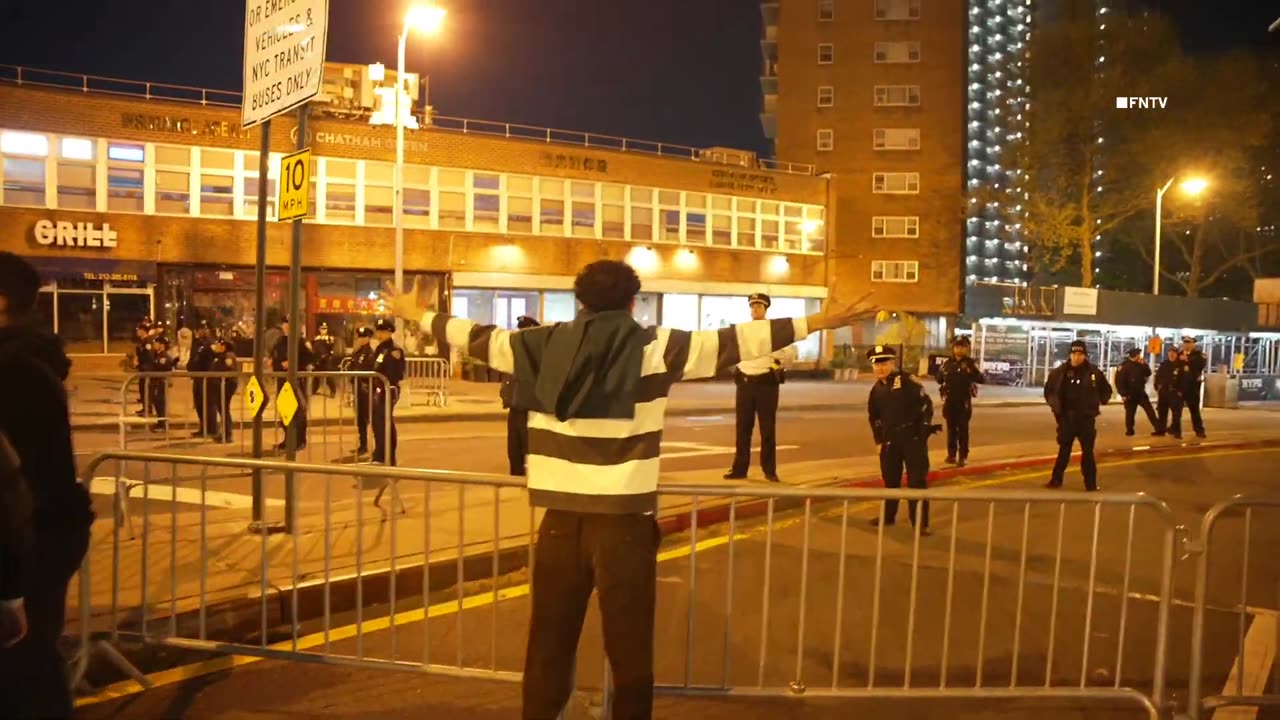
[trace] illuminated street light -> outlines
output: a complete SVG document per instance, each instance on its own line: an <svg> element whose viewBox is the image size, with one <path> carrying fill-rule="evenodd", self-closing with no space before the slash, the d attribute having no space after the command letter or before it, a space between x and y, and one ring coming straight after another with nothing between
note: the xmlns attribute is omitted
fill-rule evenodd
<svg viewBox="0 0 1280 720"><path fill-rule="evenodd" d="M1162 187L1157 190L1156 198L1153 276L1153 295L1159 295L1160 281L1162 201L1164 195L1177 177L1170 178ZM1208 184L1206 179L1198 177L1194 177L1184 180L1179 187L1185 194L1195 196L1204 191Z"/></svg>

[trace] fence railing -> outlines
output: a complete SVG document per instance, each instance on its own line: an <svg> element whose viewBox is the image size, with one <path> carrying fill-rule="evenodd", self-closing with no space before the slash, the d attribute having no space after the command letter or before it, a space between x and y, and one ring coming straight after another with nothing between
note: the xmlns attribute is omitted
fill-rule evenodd
<svg viewBox="0 0 1280 720"><path fill-rule="evenodd" d="M659 514L674 533L658 559L685 582L660 585L661 628L683 628L683 638L661 633L657 640L658 692L671 694L828 695L891 698L1038 698L1133 704L1154 717L1168 706L1169 628L1178 527L1168 506L1149 495L1032 490L939 488L926 491L663 484ZM141 534L131 539L117 525L96 535L111 545L109 571L101 567L107 552L90 553L82 579L78 631L87 649L103 636L210 651L505 680L519 680L525 633L523 615L503 612L503 601L528 595L535 570L536 518L520 478L423 470L121 452L99 454L85 467L85 477L99 477L109 465L142 467L141 492L130 498L140 516ZM244 509L216 502L254 471L274 479L266 497L274 512L285 502L279 476L291 474L299 516L291 534L271 537L243 532ZM858 523L884 513L884 499L927 500L933 503L935 536ZM399 482L404 512L366 511L367 491ZM581 667L606 667L598 646L578 657ZM355 625L336 628L337 615L353 613ZM1154 613L1132 610L1139 603L1154 603ZM303 636L304 620L322 629Z"/></svg>
<svg viewBox="0 0 1280 720"><path fill-rule="evenodd" d="M424 126L447 131L534 140L543 142L648 154L719 164L744 165L701 148L585 132L446 116L432 115L422 118ZM87 93L104 94L191 103L215 107L238 108L241 104L241 93L169 84L127 80L46 70L10 65L0 65L0 82L75 90ZM807 163L798 163L769 159L756 159L745 166L793 174L814 175L815 165Z"/></svg>
<svg viewBox="0 0 1280 720"><path fill-rule="evenodd" d="M416 358L406 358L405 377L401 384L404 392L406 404L419 406L423 405L443 407L448 405L448 384L451 374L451 367L448 360L441 358Z"/></svg>

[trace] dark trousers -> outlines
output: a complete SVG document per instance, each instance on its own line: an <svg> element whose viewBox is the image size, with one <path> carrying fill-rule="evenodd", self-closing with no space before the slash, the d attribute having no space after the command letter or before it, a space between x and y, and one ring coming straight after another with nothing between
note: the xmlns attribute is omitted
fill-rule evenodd
<svg viewBox="0 0 1280 720"><path fill-rule="evenodd" d="M1146 392L1142 392L1130 394L1124 402L1126 432L1132 434L1135 430L1135 422L1136 412L1139 407L1143 409L1154 430L1160 431L1163 427L1153 408Z"/></svg>
<svg viewBox="0 0 1280 720"><path fill-rule="evenodd" d="M367 383L363 386L357 383L355 394L356 419L359 442L358 449L367 451L368 445L368 427L370 423L370 410L372 401L370 389Z"/></svg>
<svg viewBox="0 0 1280 720"><path fill-rule="evenodd" d="M0 714L14 720L41 720L72 717L72 703L66 660L59 651L58 642L64 628L67 590L87 551L90 530L87 526L76 530L50 529L38 533L31 557L40 561L27 563L24 606L28 622L28 632L25 638L13 647L0 650Z"/></svg>
<svg viewBox="0 0 1280 720"><path fill-rule="evenodd" d="M217 431L211 429L208 423L207 413L208 403L206 399L205 379L195 378L192 381L192 402L198 418L198 429L200 434L213 434Z"/></svg>
<svg viewBox="0 0 1280 720"><path fill-rule="evenodd" d="M1058 418L1057 439L1059 447L1058 453L1051 477L1051 483L1055 486L1061 486L1066 468L1069 464L1074 444L1078 442L1082 453L1081 469L1086 489L1091 490L1097 489L1097 470L1095 454L1096 430L1096 418L1092 416L1085 416L1074 414L1068 414Z"/></svg>
<svg viewBox="0 0 1280 720"><path fill-rule="evenodd" d="M760 456L761 468L766 476L776 476L776 421L779 398L779 384L770 380L748 381L738 378L736 393L736 438L735 453L731 470L734 474L745 475L749 467L752 436L756 418L759 418L761 443Z"/></svg>
<svg viewBox="0 0 1280 720"><path fill-rule="evenodd" d="M598 592L605 649L612 671L615 692L612 719L617 720L648 720L652 718L656 563L660 533L653 515L617 515L548 510L540 526L534 554L531 620L524 671L522 719L527 720L554 720L572 693L578 641L593 586Z"/></svg>
<svg viewBox="0 0 1280 720"><path fill-rule="evenodd" d="M1202 386L1199 382L1190 387L1183 394L1183 400L1187 411L1190 416L1193 429L1199 436L1205 434L1205 429L1201 413L1201 390Z"/></svg>
<svg viewBox="0 0 1280 720"><path fill-rule="evenodd" d="M513 476L522 476L526 474L526 460L528 452L528 411L511 408L508 413L507 424L507 450L509 461L509 474Z"/></svg>
<svg viewBox="0 0 1280 720"><path fill-rule="evenodd" d="M930 467L926 440L921 438L906 438L886 442L881 446L879 458L882 477L886 488L897 489L902 487L904 470L908 488L927 489L927 477ZM896 520L899 504L898 499L886 499L884 503L884 523L893 524ZM919 521L922 527L929 527L929 503L926 499L919 510ZM914 526L917 522L917 500L908 500L909 517Z"/></svg>
<svg viewBox="0 0 1280 720"><path fill-rule="evenodd" d="M210 435L219 436L226 442L230 442L232 438L233 424L231 413L231 408L238 389L238 383L224 379L209 381L209 389L213 392L209 393L206 414Z"/></svg>
<svg viewBox="0 0 1280 720"><path fill-rule="evenodd" d="M306 387L308 383L305 378L300 378L296 389L298 408L293 419L293 424L296 428L296 446L301 446L307 444L307 429L308 425L307 418L307 396ZM276 397L278 398L280 393L287 381L284 377L276 378ZM285 427L286 433L289 428ZM281 419L282 428L284 426Z"/></svg>
<svg viewBox="0 0 1280 720"><path fill-rule="evenodd" d="M167 379L163 377L153 377L147 379L147 391L149 403L149 414L160 419L158 424L162 426L167 425Z"/></svg>
<svg viewBox="0 0 1280 720"><path fill-rule="evenodd" d="M969 429L972 412L972 404L968 397L961 400L949 400L944 402L943 409L943 415L946 421L947 455L949 459L957 458L963 461L969 455Z"/></svg>
<svg viewBox="0 0 1280 720"><path fill-rule="evenodd" d="M1181 436L1181 422L1183 406L1181 395L1173 391L1160 392L1158 399L1159 429L1175 436Z"/></svg>
<svg viewBox="0 0 1280 720"><path fill-rule="evenodd" d="M387 455L387 419L388 407L385 393L375 391L372 407L372 418L374 441L374 447L371 458L375 462L385 462L394 467L397 462L397 431L394 418L394 407L398 401L399 388L391 387L390 447L390 453Z"/></svg>

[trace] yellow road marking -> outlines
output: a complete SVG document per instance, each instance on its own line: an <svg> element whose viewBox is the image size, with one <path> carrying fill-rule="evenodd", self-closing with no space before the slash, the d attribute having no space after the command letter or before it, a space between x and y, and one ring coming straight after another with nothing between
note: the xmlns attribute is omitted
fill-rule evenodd
<svg viewBox="0 0 1280 720"><path fill-rule="evenodd" d="M390 628L393 623L398 626L418 622L424 619L450 615L459 611L459 602L452 600L386 617L331 629L326 640L331 643ZM248 656L222 656L146 675L154 687L161 687L259 662L266 658ZM1111 461L1099 464L1099 468L1116 467L1199 458L1280 452L1280 448L1262 448L1211 451L1201 453L1160 455L1143 458ZM729 535L720 535L659 553L656 562L665 562L728 544L732 540L747 539L765 532L767 528L759 527ZM490 592L465 597L460 605L462 610L484 607L505 600L528 596L531 587L526 583ZM104 687L95 694L77 700L76 707L96 704L140 693L148 689L137 681L127 680ZM1016 473L1007 477L958 483L963 488L978 488L1015 483L1022 480L1045 477L1043 469ZM298 638L296 648L301 651L323 646L327 636L322 632ZM801 516L774 522L774 531L804 522ZM849 510L863 510L875 508L880 501L862 501L850 504ZM292 639L267 646L271 650L292 650L294 645Z"/></svg>

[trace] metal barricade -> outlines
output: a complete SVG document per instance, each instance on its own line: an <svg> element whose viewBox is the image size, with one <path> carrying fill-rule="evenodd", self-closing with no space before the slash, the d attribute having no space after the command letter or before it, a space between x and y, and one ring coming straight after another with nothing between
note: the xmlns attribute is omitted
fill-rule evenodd
<svg viewBox="0 0 1280 720"><path fill-rule="evenodd" d="M405 378L401 386L405 388L405 400L408 405L444 407L448 404L448 383L451 373L451 368L448 360L440 358L407 357Z"/></svg>
<svg viewBox="0 0 1280 720"><path fill-rule="evenodd" d="M1167 702L1168 634L1177 528L1166 504L1147 495L971 488L916 490L663 485L661 516L688 537L670 537L659 557L665 581L658 584L657 692L680 695L842 696L882 698L1016 698L1133 704L1155 718ZM142 465L141 536L131 541L114 527L108 585L85 583L79 611L82 648L104 636L205 651L519 681L527 616L503 602L530 594L537 518L520 478L423 470L119 452L97 455L84 473L92 477L105 463ZM235 504L218 498L244 486L213 478L224 469L295 475L301 518L289 535L244 535ZM928 539L906 528L854 529L853 518L884 513L881 500L931 500L937 534ZM408 513L364 513L367 484L403 482ZM599 648L586 644L579 665L607 668ZM183 493L188 504L152 505L149 497L176 498ZM273 510L283 502L276 484L267 496ZM333 481L343 476L356 480L350 491ZM336 627L338 616L353 616L353 625ZM93 617L93 607L110 609L105 617ZM687 557L684 571L670 566Z"/></svg>
<svg viewBox="0 0 1280 720"><path fill-rule="evenodd" d="M1196 588L1191 641L1191 662L1188 713L1191 720L1199 720L1213 712L1215 718L1226 717L1233 710L1216 710L1221 708L1280 707L1280 663L1275 656L1280 640L1280 622L1276 619L1280 606L1280 585L1259 587L1251 582L1251 575L1257 574L1258 565L1274 567L1277 549L1271 543L1253 547L1255 515L1263 512L1268 516L1259 524L1273 527L1280 518L1280 497L1237 497L1214 505L1205 515L1197 544ZM1221 637L1229 632L1235 636L1235 659L1227 678L1206 678L1206 637L1210 611L1224 621L1212 636ZM1230 600L1214 600L1209 594L1215 586L1230 590ZM1211 585L1211 572L1225 570L1227 578L1217 578L1221 584ZM1206 679L1222 686L1221 692L1205 691ZM1239 533L1234 532L1233 521L1240 521ZM1271 690L1267 691L1269 673Z"/></svg>

